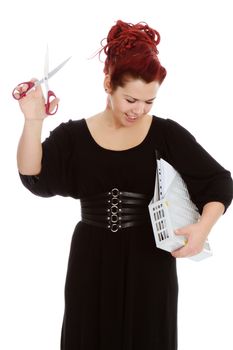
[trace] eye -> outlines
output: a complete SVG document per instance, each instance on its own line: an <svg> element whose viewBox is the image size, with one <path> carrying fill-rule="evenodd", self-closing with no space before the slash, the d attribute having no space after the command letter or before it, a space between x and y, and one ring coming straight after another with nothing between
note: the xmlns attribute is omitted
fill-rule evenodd
<svg viewBox="0 0 233 350"><path fill-rule="evenodd" d="M131 103L135 103L135 101L133 101L126 99L127 102ZM145 102L148 104L153 104L153 102Z"/></svg>

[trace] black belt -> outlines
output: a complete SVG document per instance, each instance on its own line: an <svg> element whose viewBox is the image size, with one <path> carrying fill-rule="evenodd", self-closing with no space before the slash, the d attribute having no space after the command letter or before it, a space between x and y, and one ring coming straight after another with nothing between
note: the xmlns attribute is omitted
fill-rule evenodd
<svg viewBox="0 0 233 350"><path fill-rule="evenodd" d="M148 205L151 199L149 195L138 193L122 191L116 188L111 189L113 190L93 196L89 196L84 198L80 198L81 210L81 221L93 225L109 229L113 232L115 232L126 227L142 225L151 221L150 220Z"/></svg>

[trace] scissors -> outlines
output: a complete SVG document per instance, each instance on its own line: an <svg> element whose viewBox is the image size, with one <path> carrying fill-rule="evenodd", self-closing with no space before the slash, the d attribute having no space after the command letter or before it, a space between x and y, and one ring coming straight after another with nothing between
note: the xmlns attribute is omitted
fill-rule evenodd
<svg viewBox="0 0 233 350"><path fill-rule="evenodd" d="M54 115L57 112L58 106L57 104L54 112L50 112L50 105L51 103L56 97L55 93L49 89L49 87L48 80L62 68L68 61L71 57L68 58L50 72L49 71L49 62L48 45L47 48L46 53L45 57L44 72L44 77L40 80L34 81L36 82L29 81L21 83L13 90L12 95L16 100L19 100L26 96L34 88L39 85L43 83L45 84L47 99L45 106L46 114L50 115ZM21 92L21 88L26 85L26 90Z"/></svg>

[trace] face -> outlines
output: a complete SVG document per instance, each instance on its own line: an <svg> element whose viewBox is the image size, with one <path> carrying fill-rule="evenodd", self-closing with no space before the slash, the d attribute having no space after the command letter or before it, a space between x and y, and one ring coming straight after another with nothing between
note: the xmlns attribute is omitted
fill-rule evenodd
<svg viewBox="0 0 233 350"><path fill-rule="evenodd" d="M126 126L134 125L140 121L144 116L148 114L152 107L158 91L160 85L158 81L154 81L150 83L147 83L139 79L135 79L131 80L123 87L119 87L111 94L110 82L106 76L105 81L105 86L109 93L109 111L110 115L114 120L115 124L118 124Z"/></svg>

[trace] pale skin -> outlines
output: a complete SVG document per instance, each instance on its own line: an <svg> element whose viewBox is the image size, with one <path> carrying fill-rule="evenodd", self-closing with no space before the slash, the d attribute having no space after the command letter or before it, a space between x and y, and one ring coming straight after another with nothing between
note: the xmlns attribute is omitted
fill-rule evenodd
<svg viewBox="0 0 233 350"><path fill-rule="evenodd" d="M157 81L147 83L139 79L133 79L126 83L125 87L119 87L113 92L111 86L110 76L106 75L104 81L104 87L107 94L107 104L106 109L86 119L88 127L94 139L104 148L116 150L122 150L130 148L140 144L145 137L149 129L152 117L149 113L152 107L160 86ZM47 117L44 106L45 101L41 87L39 85L35 90L18 102L25 119L23 131L18 145L17 154L17 159L18 169L21 174L30 175L38 175L41 170L42 149L41 142L41 136L43 121ZM182 228L175 234L181 234L186 236L187 242L185 246L170 253L176 258L187 257L197 254L202 251L205 242L213 226L221 216L225 209L223 203L219 202L209 202L204 207L199 222ZM56 106L60 99L55 99L51 105L51 112ZM135 116L136 120L132 122L127 121L126 115L131 116Z"/></svg>

